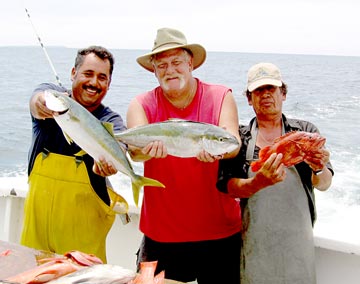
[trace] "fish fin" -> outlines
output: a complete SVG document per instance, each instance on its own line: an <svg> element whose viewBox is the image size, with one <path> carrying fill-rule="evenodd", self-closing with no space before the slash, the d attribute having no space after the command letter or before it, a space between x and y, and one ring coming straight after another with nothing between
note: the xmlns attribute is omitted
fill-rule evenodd
<svg viewBox="0 0 360 284"><path fill-rule="evenodd" d="M122 135L124 133L120 132L114 132L113 135L116 139L121 141Z"/></svg>
<svg viewBox="0 0 360 284"><path fill-rule="evenodd" d="M303 162L304 158L301 156L297 156L299 157L294 157L293 160L292 158L290 163L284 163L285 166L289 167L297 164L301 162Z"/></svg>
<svg viewBox="0 0 360 284"><path fill-rule="evenodd" d="M288 132L283 135L279 137L274 140L274 144L280 141L289 136L293 135L298 132L300 131L293 130L293 131Z"/></svg>
<svg viewBox="0 0 360 284"><path fill-rule="evenodd" d="M101 122L101 123L108 132L113 136L114 136L113 123L107 122Z"/></svg>
<svg viewBox="0 0 360 284"><path fill-rule="evenodd" d="M74 142L71 137L64 132L63 133L63 134L65 138L68 143L68 144L72 144Z"/></svg>
<svg viewBox="0 0 360 284"><path fill-rule="evenodd" d="M75 154L75 156L83 156L87 154L87 152L82 149L80 151Z"/></svg>
<svg viewBox="0 0 360 284"><path fill-rule="evenodd" d="M55 269L51 269L35 276L31 283L43 283L47 282L56 278L57 271Z"/></svg>
<svg viewBox="0 0 360 284"><path fill-rule="evenodd" d="M132 188L134 201L136 206L138 206L138 205L140 190L143 186L147 186L160 187L165 188L165 185L164 185L160 182L154 179L149 178L138 175L136 175L136 179L135 177L132 181Z"/></svg>
<svg viewBox="0 0 360 284"><path fill-rule="evenodd" d="M259 159L263 159L262 158L267 156L269 151L270 151L271 146L270 148L270 146L265 146L267 147L262 148L259 153Z"/></svg>
<svg viewBox="0 0 360 284"><path fill-rule="evenodd" d="M125 214L128 212L129 208L128 202L127 202L125 198L116 192L110 187L108 187L108 191L110 198L111 203L110 208L111 206L112 210L118 214Z"/></svg>

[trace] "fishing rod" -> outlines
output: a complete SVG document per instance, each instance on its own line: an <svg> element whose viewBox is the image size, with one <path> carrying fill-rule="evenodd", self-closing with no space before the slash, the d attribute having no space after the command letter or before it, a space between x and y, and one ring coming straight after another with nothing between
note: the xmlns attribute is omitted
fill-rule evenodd
<svg viewBox="0 0 360 284"><path fill-rule="evenodd" d="M32 21L29 13L26 7L25 10L27 14L29 20L40 44L40 45L42 48L53 72L56 78L58 85L62 87L62 84L57 73L51 60L47 52L45 47L40 38Z"/></svg>

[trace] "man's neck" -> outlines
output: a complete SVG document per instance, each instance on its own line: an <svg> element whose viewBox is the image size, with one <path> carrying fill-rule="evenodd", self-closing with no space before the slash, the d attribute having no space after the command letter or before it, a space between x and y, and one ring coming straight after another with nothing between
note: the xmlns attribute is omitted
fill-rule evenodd
<svg viewBox="0 0 360 284"><path fill-rule="evenodd" d="M169 93L164 92L164 95L171 104L180 109L185 109L192 101L195 96L197 89L197 83L195 79L194 79L185 90L178 92L176 95Z"/></svg>
<svg viewBox="0 0 360 284"><path fill-rule="evenodd" d="M259 116L258 114L257 118L258 128L260 128L268 130L282 128L282 117L281 112L279 115L263 116Z"/></svg>
<svg viewBox="0 0 360 284"><path fill-rule="evenodd" d="M268 146L274 143L275 139L276 139L282 135L282 119L281 115L279 116L272 116L271 119L268 115L265 119L261 117L257 117L258 129L258 134L256 144L261 148Z"/></svg>

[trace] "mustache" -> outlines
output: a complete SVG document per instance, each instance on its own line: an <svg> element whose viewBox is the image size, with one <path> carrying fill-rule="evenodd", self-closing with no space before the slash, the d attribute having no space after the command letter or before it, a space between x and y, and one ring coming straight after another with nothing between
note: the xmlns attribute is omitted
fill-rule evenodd
<svg viewBox="0 0 360 284"><path fill-rule="evenodd" d="M183 78L182 77L181 75L166 75L164 78L164 80L179 79Z"/></svg>
<svg viewBox="0 0 360 284"><path fill-rule="evenodd" d="M85 85L84 84L83 89L86 90L96 91L96 93L100 93L101 91L100 89L94 86L90 85Z"/></svg>

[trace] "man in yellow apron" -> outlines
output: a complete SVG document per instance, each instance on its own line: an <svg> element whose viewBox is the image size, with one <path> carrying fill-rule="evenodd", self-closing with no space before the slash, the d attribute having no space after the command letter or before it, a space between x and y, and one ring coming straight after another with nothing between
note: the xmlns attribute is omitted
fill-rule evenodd
<svg viewBox="0 0 360 284"><path fill-rule="evenodd" d="M96 255L106 263L106 237L115 219L115 212L113 208L118 202L122 202L127 209L127 202L120 196L115 194L108 186L105 176L116 173L116 169L105 162L100 165L95 163L89 155L79 155L81 149L74 143L69 144L53 117L54 113L45 107L44 90L51 89L70 94L72 98L82 105L100 120L113 123L115 131L125 130L122 117L100 103L106 94L110 85L114 62L113 56L107 49L97 46L92 46L85 49L79 50L71 73L72 85L72 90L68 90L63 87L52 84L41 84L34 91L30 101L30 109L32 117L33 132L32 143L29 153L29 190L26 198L24 212L24 225L20 244L30 247L62 254L70 250L78 250Z"/></svg>

